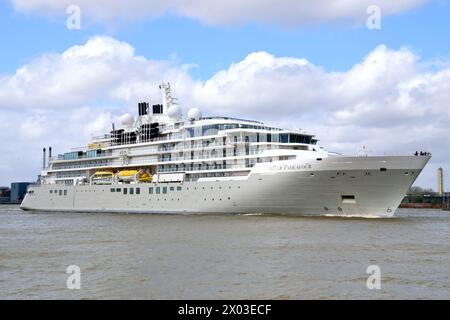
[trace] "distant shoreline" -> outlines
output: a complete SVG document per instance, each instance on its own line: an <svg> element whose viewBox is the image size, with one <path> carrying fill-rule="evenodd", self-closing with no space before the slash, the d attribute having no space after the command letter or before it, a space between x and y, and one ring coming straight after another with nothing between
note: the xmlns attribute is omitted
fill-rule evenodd
<svg viewBox="0 0 450 320"><path fill-rule="evenodd" d="M430 203L402 203L399 207L399 208L414 209L443 209L443 208L442 204Z"/></svg>

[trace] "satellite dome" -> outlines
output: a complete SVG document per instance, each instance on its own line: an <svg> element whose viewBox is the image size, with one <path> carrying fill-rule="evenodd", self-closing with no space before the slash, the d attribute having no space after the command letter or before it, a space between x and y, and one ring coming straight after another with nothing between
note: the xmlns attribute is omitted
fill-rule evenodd
<svg viewBox="0 0 450 320"><path fill-rule="evenodd" d="M180 106L176 105L171 105L169 108L167 113L170 118L173 119L177 120L181 118L181 110Z"/></svg>
<svg viewBox="0 0 450 320"><path fill-rule="evenodd" d="M120 117L120 120L123 126L129 127L133 125L134 123L134 119L132 115L128 113L124 114Z"/></svg>
<svg viewBox="0 0 450 320"><path fill-rule="evenodd" d="M202 115L201 111L197 108L191 108L188 112L188 119L191 120L197 120L201 118L202 116Z"/></svg>

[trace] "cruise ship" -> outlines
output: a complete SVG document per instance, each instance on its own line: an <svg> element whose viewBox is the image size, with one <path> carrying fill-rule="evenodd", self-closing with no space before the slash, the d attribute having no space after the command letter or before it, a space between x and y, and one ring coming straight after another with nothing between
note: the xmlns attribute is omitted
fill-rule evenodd
<svg viewBox="0 0 450 320"><path fill-rule="evenodd" d="M430 159L430 154L395 156L369 156L365 154L346 156L329 152L319 146L315 135L298 130L285 130L256 121L224 117L206 117L196 108L191 108L184 119L177 99L173 98L169 82L159 85L162 93L162 104L138 103L138 117L126 114L121 117L121 126L116 128L113 123L111 132L95 138L85 147L54 156L49 148L47 157L44 150L44 161L39 183L29 187L20 208L33 211L155 213L160 214L259 214L352 216L365 217L392 217L404 196Z"/></svg>

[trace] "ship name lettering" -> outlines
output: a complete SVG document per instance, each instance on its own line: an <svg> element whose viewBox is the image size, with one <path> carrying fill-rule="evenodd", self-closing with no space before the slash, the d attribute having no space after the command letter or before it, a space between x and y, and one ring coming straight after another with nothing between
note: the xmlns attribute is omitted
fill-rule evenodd
<svg viewBox="0 0 450 320"><path fill-rule="evenodd" d="M310 168L312 168L311 164L297 164L295 165L284 165L284 166L279 168L280 171L300 170L312 169Z"/></svg>

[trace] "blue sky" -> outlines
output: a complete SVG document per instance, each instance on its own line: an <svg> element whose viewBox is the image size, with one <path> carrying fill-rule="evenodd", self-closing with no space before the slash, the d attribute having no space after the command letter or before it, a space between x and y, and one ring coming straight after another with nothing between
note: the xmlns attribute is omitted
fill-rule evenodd
<svg viewBox="0 0 450 320"><path fill-rule="evenodd" d="M128 22L105 23L91 22L80 30L69 30L65 27L66 15L45 16L16 12L9 1L1 1L0 6L0 29L3 45L0 54L0 73L14 72L18 67L43 53L52 52L60 52L75 44L81 44L93 35L108 35L133 44L138 54L157 59L166 59L176 54L181 63L194 63L199 66L191 71L193 76L203 79L210 77L213 73L226 67L232 63L243 59L248 53L256 51L266 51L278 56L288 56L303 57L316 64L333 71L341 71L349 68L381 43L393 49L408 46L421 55L425 59L448 57L450 50L450 41L447 40L450 29L450 5L448 1L433 1L427 4L396 15L382 18L382 30L372 30L359 26L332 24L311 25L306 27L290 27L252 23L246 23L236 26L211 26L189 18L166 14L160 17L145 19L132 23Z"/></svg>
<svg viewBox="0 0 450 320"><path fill-rule="evenodd" d="M0 119L10 119L0 123L0 130L6 133L2 143L6 152L0 155L0 186L16 180L32 180L39 170L41 147L52 144L58 154L86 143L93 132L100 133L110 127L111 119L116 119L123 113L134 109L137 100L155 96L159 82L163 79L175 82L175 91L185 109L191 105L200 106L206 113L232 115L257 119L290 127L303 128L316 134L327 149L353 155L363 146L377 154L404 154L423 149L433 152L434 158L417 183L429 187L436 187L436 169L440 166L450 169L449 142L441 137L450 136L450 89L450 1L444 0L346 0L343 7L332 7L340 1L266 0L239 2L220 0L210 0L206 6L204 0L129 0L125 2L116 0L74 1L82 10L82 30L68 30L66 26L68 0L0 0ZM379 31L366 28L366 6L377 3L381 8L382 27Z"/></svg>

